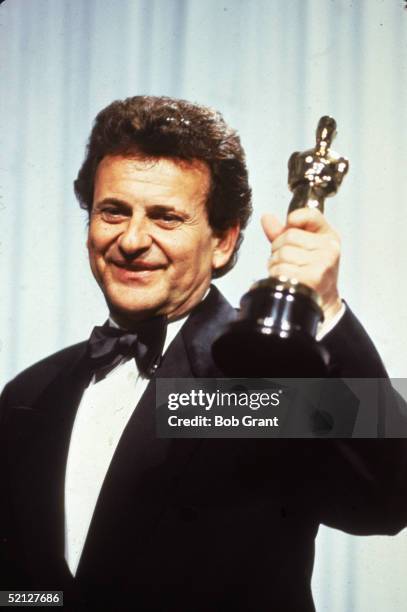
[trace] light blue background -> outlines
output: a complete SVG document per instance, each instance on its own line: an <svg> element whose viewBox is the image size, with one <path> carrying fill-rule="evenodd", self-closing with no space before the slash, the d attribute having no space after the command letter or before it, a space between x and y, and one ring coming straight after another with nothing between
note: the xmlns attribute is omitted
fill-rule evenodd
<svg viewBox="0 0 407 612"><path fill-rule="evenodd" d="M406 187L407 149L407 12L402 1L390 0L61 0L6 0L0 8L3 67L0 227L0 384L27 365L62 347L85 338L95 323L105 320L105 304L89 272L85 253L86 217L76 204L72 189L93 118L100 109L114 99L136 94L167 94L215 106L240 133L247 154L256 207L237 268L218 284L235 305L252 282L264 275L269 248L258 224L261 213L271 210L284 217L290 197L286 185L286 161L293 150L304 150L313 144L316 123L322 114L332 114L338 121L337 150L350 158L351 168L339 195L327 203L327 216L343 237L340 290L372 335L393 377L406 377L407 311ZM354 538L323 528L318 538L314 588L318 611L401 612L407 606L407 531L394 538Z"/></svg>

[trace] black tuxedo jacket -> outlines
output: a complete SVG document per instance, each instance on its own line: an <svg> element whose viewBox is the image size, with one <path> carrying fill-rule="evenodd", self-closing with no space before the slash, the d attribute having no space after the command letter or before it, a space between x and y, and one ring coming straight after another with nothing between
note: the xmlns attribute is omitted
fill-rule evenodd
<svg viewBox="0 0 407 612"><path fill-rule="evenodd" d="M355 534L396 533L407 524L405 440L187 439L157 439L155 435L155 392L152 380L124 431L101 491L75 579L64 561L64 475L70 435L79 400L88 381L84 360L86 342L59 352L28 369L6 386L1 399L1 535L2 561L1 588L64 590L66 610L120 610L188 612L233 609L237 611L313 611L310 583L314 553L314 541L320 522ZM209 347L222 326L237 315L214 287L206 299L195 309L167 351L157 377L213 377L222 375L213 363ZM349 310L324 341L333 356L338 377L385 377L380 358L366 334Z"/></svg>

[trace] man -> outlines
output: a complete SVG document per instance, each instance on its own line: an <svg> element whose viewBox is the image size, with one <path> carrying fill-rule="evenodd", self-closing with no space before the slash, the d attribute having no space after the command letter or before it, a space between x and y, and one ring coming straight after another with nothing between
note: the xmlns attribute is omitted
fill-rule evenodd
<svg viewBox="0 0 407 612"><path fill-rule="evenodd" d="M156 377L222 377L212 359L210 347L221 329L237 315L210 282L232 268L251 209L247 171L239 139L218 113L204 107L169 98L137 97L111 104L98 115L89 142L87 154L74 186L78 199L89 214L88 250L92 271L105 296L110 314L109 323L95 330L89 342L70 347L29 368L6 386L1 401L2 471L7 503L2 506L3 588L64 590L67 610L248 610L313 611L310 585L315 537L320 522L358 534L395 533L406 525L405 452L403 441L371 440L182 440L156 439L154 415ZM376 350L348 307L343 306L337 287L339 239L319 211L296 210L283 227L273 216L264 218L264 229L273 246L269 273L294 277L319 291L325 316L322 341L329 348L338 376L382 377L386 375Z"/></svg>

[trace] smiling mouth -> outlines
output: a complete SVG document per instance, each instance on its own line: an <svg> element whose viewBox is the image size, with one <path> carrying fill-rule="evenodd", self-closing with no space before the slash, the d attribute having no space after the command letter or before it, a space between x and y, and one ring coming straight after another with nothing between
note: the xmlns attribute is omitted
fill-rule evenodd
<svg viewBox="0 0 407 612"><path fill-rule="evenodd" d="M149 272L165 268L162 264L154 264L146 262L132 263L131 264L127 263L112 261L113 266L121 270L128 272Z"/></svg>
<svg viewBox="0 0 407 612"><path fill-rule="evenodd" d="M111 265L113 276L118 282L125 283L150 283L156 279L157 272L161 271L166 267L162 265L142 263L133 264L124 264L116 262L111 262Z"/></svg>

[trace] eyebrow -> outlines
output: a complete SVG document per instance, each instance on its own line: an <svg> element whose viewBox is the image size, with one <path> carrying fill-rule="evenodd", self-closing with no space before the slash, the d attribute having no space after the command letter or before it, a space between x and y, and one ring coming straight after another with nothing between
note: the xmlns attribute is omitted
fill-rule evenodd
<svg viewBox="0 0 407 612"><path fill-rule="evenodd" d="M186 218L190 215L184 210L171 205L151 204L153 205L149 205L146 207L148 213L169 213L173 212Z"/></svg>
<svg viewBox="0 0 407 612"><path fill-rule="evenodd" d="M186 217L190 216L185 210L179 207L179 208L171 204L147 204L146 207L147 212L152 213L162 213L175 212ZM102 206L107 205L117 206L124 209L128 210L132 208L131 204L126 201L119 198L107 197L95 203L93 207L93 210Z"/></svg>
<svg viewBox="0 0 407 612"><path fill-rule="evenodd" d="M93 208L99 207L103 205L114 205L116 206L129 208L131 207L129 203L125 201L118 198L108 197L94 203Z"/></svg>
<svg viewBox="0 0 407 612"><path fill-rule="evenodd" d="M95 210L99 209L103 206L111 205L112 206L118 206L119 208L123 208L130 209L131 207L129 203L124 200L120 200L119 198L103 198L103 200L99 200L98 202L94 202L92 208L92 212Z"/></svg>

